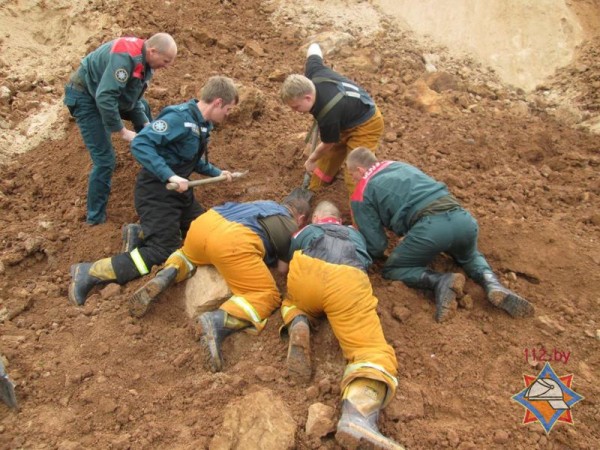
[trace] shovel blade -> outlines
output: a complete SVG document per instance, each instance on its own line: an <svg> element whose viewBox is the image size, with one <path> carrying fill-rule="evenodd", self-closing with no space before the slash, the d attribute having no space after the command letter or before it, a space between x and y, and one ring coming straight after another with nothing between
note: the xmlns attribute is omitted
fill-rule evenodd
<svg viewBox="0 0 600 450"><path fill-rule="evenodd" d="M17 408L17 404L16 397L13 384L5 373L5 368L0 358L0 399L10 407L13 408Z"/></svg>
<svg viewBox="0 0 600 450"><path fill-rule="evenodd" d="M296 188L289 194L288 198L297 198L302 199L306 201L310 204L312 199L314 195L314 192L308 189L309 183L310 183L311 175L307 173L304 176L303 182L301 187Z"/></svg>
<svg viewBox="0 0 600 450"><path fill-rule="evenodd" d="M310 204L314 194L311 190L301 187L297 187L299 188L295 188L289 195L288 198L295 198L302 199L309 203Z"/></svg>

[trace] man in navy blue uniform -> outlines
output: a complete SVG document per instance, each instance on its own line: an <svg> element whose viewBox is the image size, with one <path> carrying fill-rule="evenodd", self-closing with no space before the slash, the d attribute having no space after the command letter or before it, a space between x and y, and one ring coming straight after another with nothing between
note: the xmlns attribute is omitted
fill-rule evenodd
<svg viewBox="0 0 600 450"><path fill-rule="evenodd" d="M72 281L69 288L69 300L76 305L83 305L89 293L94 286L110 281L124 284L149 273L152 267L163 263L181 244L193 220L205 210L196 200L192 190L188 189L189 176L194 172L214 177L224 174L230 182L231 172L221 170L207 161L206 152L210 133L214 123L222 122L239 100L237 89L231 79L221 76L214 76L209 79L202 90L200 100L193 99L185 103L165 108L151 125L144 128L133 140L131 146L132 154L142 166L136 181L135 192L135 206L139 216L141 225L131 224L124 227L125 248L123 253L91 263L74 264L71 268ZM178 183L177 191L166 190L167 182Z"/></svg>
<svg viewBox="0 0 600 450"><path fill-rule="evenodd" d="M157 33L147 40L131 37L124 37L109 42L102 45L83 59L80 66L71 76L65 88L64 102L75 119L92 160L92 169L89 176L87 200L87 223L93 225L106 222L106 209L111 188L111 180L115 165L115 154L111 141L111 134L117 134L129 143L141 129L151 121L149 105L142 97L155 70L167 67L175 60L177 49L174 39L167 33ZM122 119L131 121L136 132L127 129L123 124Z"/></svg>

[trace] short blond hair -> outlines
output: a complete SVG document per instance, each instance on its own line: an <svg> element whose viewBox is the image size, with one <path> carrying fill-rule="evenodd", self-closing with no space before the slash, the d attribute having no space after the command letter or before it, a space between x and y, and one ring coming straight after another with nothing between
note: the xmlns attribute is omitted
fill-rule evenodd
<svg viewBox="0 0 600 450"><path fill-rule="evenodd" d="M223 100L224 105L232 104L237 104L239 101L239 96L238 91L232 79L224 76L214 76L209 78L205 85L203 87L200 94L200 99L206 103L210 103L219 98Z"/></svg>
<svg viewBox="0 0 600 450"><path fill-rule="evenodd" d="M341 214L339 208L333 203L324 199L323 201L319 202L313 211L313 215L320 217L333 217L341 220Z"/></svg>
<svg viewBox="0 0 600 450"><path fill-rule="evenodd" d="M351 151L348 155L346 160L346 164L347 168L351 170L355 169L359 167L367 169L374 165L378 160L374 153L369 149L365 147L357 147Z"/></svg>
<svg viewBox="0 0 600 450"><path fill-rule="evenodd" d="M303 75L297 74L291 74L286 79L281 87L280 96L282 101L287 104L290 101L308 94L315 94L316 90L312 81Z"/></svg>

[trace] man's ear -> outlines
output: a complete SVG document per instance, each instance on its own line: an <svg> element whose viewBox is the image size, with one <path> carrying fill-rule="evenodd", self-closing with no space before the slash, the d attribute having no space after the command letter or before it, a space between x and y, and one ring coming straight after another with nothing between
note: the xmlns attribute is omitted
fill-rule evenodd
<svg viewBox="0 0 600 450"><path fill-rule="evenodd" d="M300 228L304 227L307 223L308 219L306 215L304 214L298 216L298 222L299 228Z"/></svg>

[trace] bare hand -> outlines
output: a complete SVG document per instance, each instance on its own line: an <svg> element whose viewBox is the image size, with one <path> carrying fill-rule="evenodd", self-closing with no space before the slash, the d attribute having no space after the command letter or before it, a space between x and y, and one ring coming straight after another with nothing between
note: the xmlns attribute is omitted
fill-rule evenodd
<svg viewBox="0 0 600 450"><path fill-rule="evenodd" d="M173 175L167 180L172 183L177 183L178 187L176 191L181 193L187 191L189 187L189 180L186 179L176 175Z"/></svg>
<svg viewBox="0 0 600 450"><path fill-rule="evenodd" d="M130 142L135 138L136 134L134 131L129 130L124 127L119 132L119 136L124 140L128 142Z"/></svg>
<svg viewBox="0 0 600 450"><path fill-rule="evenodd" d="M312 174L317 167L317 161L312 160L312 158L308 158L305 163L305 169L307 173Z"/></svg>
<svg viewBox="0 0 600 450"><path fill-rule="evenodd" d="M226 177L226 181L229 182L233 181L233 175L230 171L224 170L222 170L221 173L221 175Z"/></svg>

